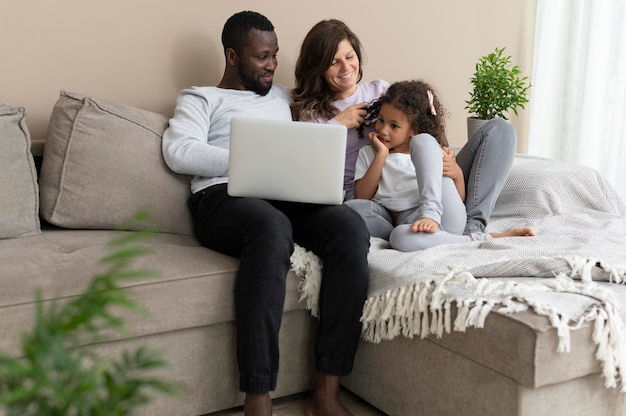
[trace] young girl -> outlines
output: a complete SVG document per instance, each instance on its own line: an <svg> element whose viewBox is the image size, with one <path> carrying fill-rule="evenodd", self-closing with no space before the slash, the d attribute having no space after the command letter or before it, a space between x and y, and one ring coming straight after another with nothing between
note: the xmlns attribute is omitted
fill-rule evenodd
<svg viewBox="0 0 626 416"><path fill-rule="evenodd" d="M431 86L421 81L403 81L392 84L386 93L372 105L377 116L375 131L368 135L370 144L359 151L355 172L355 200L345 202L363 217L372 236L388 239L393 248L403 251L421 250L441 244L481 241L493 238L512 236L530 236L535 234L530 228L518 228L502 233L488 233L478 232L462 235L466 227L465 186L463 174L456 164L450 164L457 169L444 175L444 156L454 156L447 143L444 122L444 109Z"/></svg>

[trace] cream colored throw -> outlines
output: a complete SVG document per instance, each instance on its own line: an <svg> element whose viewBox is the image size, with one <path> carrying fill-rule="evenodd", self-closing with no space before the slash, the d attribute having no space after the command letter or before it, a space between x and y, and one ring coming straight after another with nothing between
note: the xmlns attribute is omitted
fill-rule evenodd
<svg viewBox="0 0 626 416"><path fill-rule="evenodd" d="M500 307L499 312L510 313L531 309L540 315L547 316L559 335L558 351L570 351L569 330L581 325L594 324L594 341L598 346L596 356L602 363L606 387L617 387L626 392L622 371L626 372L626 287L620 283L626 282L626 206L613 189L594 169L550 161L530 159L514 166L496 205L488 231L499 231L522 226L531 226L537 235L533 237L512 237L464 244L444 245L417 252L405 253L390 249L386 241L372 237L369 256L370 272L370 287L362 318L364 339L371 342L393 339L398 336L412 337L441 336L452 331L464 331L469 327L482 328L486 317L494 307ZM315 316L322 267L316 257L298 247L292 258L294 268L301 277L302 297ZM452 306L458 307L458 312L452 321Z"/></svg>

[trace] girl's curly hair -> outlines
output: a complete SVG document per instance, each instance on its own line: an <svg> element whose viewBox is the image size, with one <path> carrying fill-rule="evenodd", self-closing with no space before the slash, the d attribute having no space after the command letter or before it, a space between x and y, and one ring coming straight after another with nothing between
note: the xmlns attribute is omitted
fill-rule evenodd
<svg viewBox="0 0 626 416"><path fill-rule="evenodd" d="M360 136L364 126L373 124L378 117L378 113L382 105L386 103L396 108L404 113L409 121L412 129L416 134L423 133L427 133L435 137L441 146L449 146L445 132L445 110L433 87L426 82L419 80L402 81L392 84L384 95L369 105L365 120L359 128ZM429 94L429 90L433 96L433 102L434 114L430 107Z"/></svg>

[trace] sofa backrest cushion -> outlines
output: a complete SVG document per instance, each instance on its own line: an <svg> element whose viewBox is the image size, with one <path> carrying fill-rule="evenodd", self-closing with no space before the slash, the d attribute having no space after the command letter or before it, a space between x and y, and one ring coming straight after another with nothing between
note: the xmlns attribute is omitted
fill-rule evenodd
<svg viewBox="0 0 626 416"><path fill-rule="evenodd" d="M161 151L161 137L168 124L169 117L127 105L69 92L62 91L52 111L45 143L40 179L41 217L53 224L64 228L94 229L138 228L146 224L123 225L140 210L148 210L157 228L163 232L182 234L192 234L191 218L187 207L190 177L173 173L165 164Z"/></svg>
<svg viewBox="0 0 626 416"><path fill-rule="evenodd" d="M4 239L36 235L40 233L38 188L37 175L31 150L31 138L25 121L26 113L24 108L17 108L5 103L0 103L0 239Z"/></svg>

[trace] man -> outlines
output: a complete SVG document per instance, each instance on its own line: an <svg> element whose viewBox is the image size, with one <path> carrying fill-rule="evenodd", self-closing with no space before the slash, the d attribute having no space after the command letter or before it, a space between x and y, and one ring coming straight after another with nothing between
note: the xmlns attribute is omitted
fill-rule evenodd
<svg viewBox="0 0 626 416"><path fill-rule="evenodd" d="M294 242L317 254L324 264L320 295L320 311L315 348L315 367L318 373L317 383L312 402L306 412L311 415L346 415L351 414L338 401L340 377L350 373L360 334L361 326L359 320L367 292L367 254L369 247L369 235L361 218L347 206L329 206L231 197L227 194L230 118L240 116L291 120L289 91L273 84L273 76L277 66L278 41L274 28L268 19L258 13L246 11L231 16L224 25L222 36L226 65L222 79L216 87L196 87L181 91L177 100L176 111L163 138L163 152L166 163L174 172L195 175L191 183L192 193L189 202L197 238L206 247L241 259L235 286L235 297L237 328L237 357L240 375L239 389L245 393L244 415L271 415L271 401L269 392L276 388L278 367L278 335L282 316L286 279Z"/></svg>

